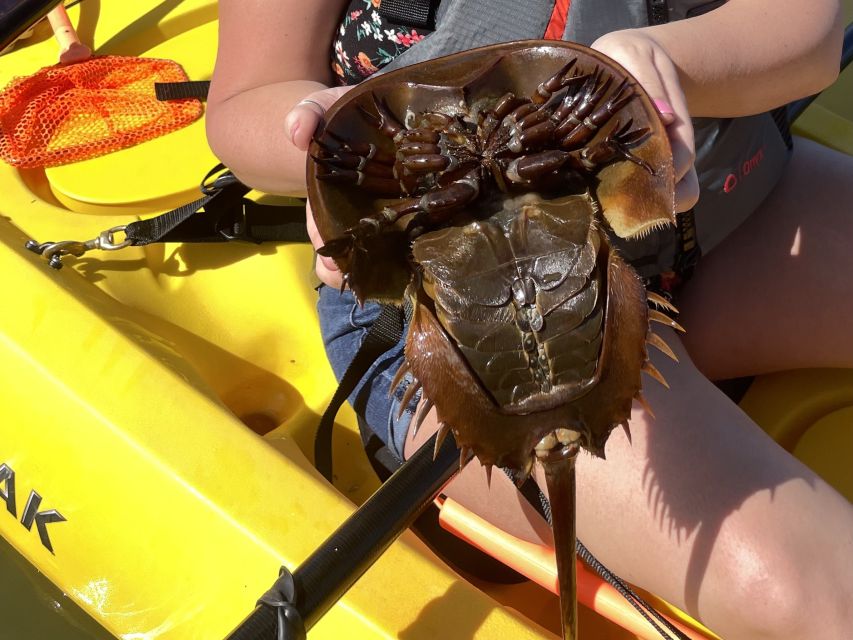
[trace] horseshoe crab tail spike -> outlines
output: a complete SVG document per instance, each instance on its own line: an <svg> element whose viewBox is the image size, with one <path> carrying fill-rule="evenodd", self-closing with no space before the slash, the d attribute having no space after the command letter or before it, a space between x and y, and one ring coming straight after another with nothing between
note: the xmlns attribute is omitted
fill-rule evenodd
<svg viewBox="0 0 853 640"><path fill-rule="evenodd" d="M391 396L400 384L405 376L410 370L408 364L405 360L399 368L392 380L388 393L389 396Z"/></svg>
<svg viewBox="0 0 853 640"><path fill-rule="evenodd" d="M665 379L658 369L650 362L646 361L642 367L642 371L648 374L668 389L670 388L670 386Z"/></svg>
<svg viewBox="0 0 853 640"><path fill-rule="evenodd" d="M435 460L440 449L446 437L450 430L450 426L443 422L442 422L439 427L438 433L436 438L433 456L433 460Z"/></svg>
<svg viewBox="0 0 853 640"><path fill-rule="evenodd" d="M675 362L679 362L678 358L669 345L658 335L650 331L647 334L647 343L657 348Z"/></svg>
<svg viewBox="0 0 853 640"><path fill-rule="evenodd" d="M667 310L674 313L679 313L677 308L668 300L662 296L652 291L647 291L646 293L648 301L654 304L659 307Z"/></svg>
<svg viewBox="0 0 853 640"><path fill-rule="evenodd" d="M621 428L622 427L629 442L630 443L632 443L632 438L630 429L629 424L627 420L624 421L620 423Z"/></svg>
<svg viewBox="0 0 853 640"><path fill-rule="evenodd" d="M400 402L397 418L399 419L408 406L415 395L421 388L421 384L419 380L413 378L413 381L408 385Z"/></svg>
<svg viewBox="0 0 853 640"><path fill-rule="evenodd" d="M553 529L559 591L562 630L564 640L577 640L576 548L576 519L575 460L579 447L573 446L554 452L542 459L547 485L547 489L551 500Z"/></svg>
<svg viewBox="0 0 853 640"><path fill-rule="evenodd" d="M677 322L668 316L654 309L649 309L649 320L658 322L669 326L679 332L685 333L685 329Z"/></svg>
<svg viewBox="0 0 853 640"><path fill-rule="evenodd" d="M648 402L641 392L637 392L635 398L646 412L654 419L656 416Z"/></svg>
<svg viewBox="0 0 853 640"><path fill-rule="evenodd" d="M416 435L427 415L434 406L433 402L429 398L425 398L419 408L413 424L413 435Z"/></svg>
<svg viewBox="0 0 853 640"><path fill-rule="evenodd" d="M486 477L487 486L490 488L491 482L492 473L493 465L491 464L485 464L484 466Z"/></svg>

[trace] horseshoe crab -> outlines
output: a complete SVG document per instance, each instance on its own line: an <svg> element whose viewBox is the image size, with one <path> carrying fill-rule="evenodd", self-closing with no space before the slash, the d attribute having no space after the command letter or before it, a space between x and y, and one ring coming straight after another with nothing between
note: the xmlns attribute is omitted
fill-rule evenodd
<svg viewBox="0 0 853 640"><path fill-rule="evenodd" d="M675 357L667 345L648 328L651 320L679 326L654 306L675 310L665 299L646 291L641 279L612 245L612 237L633 238L673 222L674 172L668 140L658 114L642 88L620 66L596 51L574 44L549 41L524 41L490 46L411 66L362 83L329 110L325 126L312 143L308 168L309 195L324 246L318 252L335 260L359 301L410 302L413 309L399 381L408 371L416 381L407 388L408 399L422 387L425 400L415 422L417 427L434 404L443 435L452 430L465 461L472 452L489 471L494 464L530 473L536 458L543 463L552 502L566 637L574 635L574 490L573 461L580 447L600 456L611 430L620 423L627 429L633 399L643 403L640 375L643 371L666 384L647 357L647 343Z"/></svg>

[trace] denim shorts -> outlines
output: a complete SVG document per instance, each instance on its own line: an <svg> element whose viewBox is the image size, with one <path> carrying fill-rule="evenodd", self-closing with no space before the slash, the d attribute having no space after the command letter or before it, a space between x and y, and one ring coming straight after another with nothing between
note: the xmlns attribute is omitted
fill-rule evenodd
<svg viewBox="0 0 853 640"><path fill-rule="evenodd" d="M349 402L368 427L391 451L402 462L405 439L420 397L420 391L416 392L398 418L404 393L412 378L407 374L394 392L389 394L392 381L404 359L404 344L407 327L404 327L404 338L395 346L377 359L349 397ZM342 378L373 323L380 314L381 305L369 301L361 308L350 290L341 293L330 287L322 285L318 289L318 309L321 331L327 355L338 381Z"/></svg>

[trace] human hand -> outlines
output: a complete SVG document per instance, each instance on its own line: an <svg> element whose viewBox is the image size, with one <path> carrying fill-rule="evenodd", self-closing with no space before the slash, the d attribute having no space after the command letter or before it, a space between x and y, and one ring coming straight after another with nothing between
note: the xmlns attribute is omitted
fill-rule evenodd
<svg viewBox="0 0 853 640"><path fill-rule="evenodd" d="M340 289L343 279L342 273L332 258L327 257L317 254L315 251L325 244L320 235L315 222L310 202L306 202L306 222L308 235L316 254L315 271L318 278L325 284L336 289Z"/></svg>
<svg viewBox="0 0 853 640"><path fill-rule="evenodd" d="M285 127L294 146L306 152L312 137L317 127L323 120L326 110L352 87L345 86L324 89L310 93L293 107L285 118ZM332 287L340 288L342 281L342 274L333 259L316 254L315 271L319 279L325 284ZM315 251L324 245L316 225L311 206L309 201L306 205L306 224L309 238Z"/></svg>
<svg viewBox="0 0 853 640"><path fill-rule="evenodd" d="M350 85L319 90L306 95L301 101L297 102L286 116L284 126L293 144L303 151L307 151L312 137L317 127L323 119L327 110L343 95L352 88Z"/></svg>
<svg viewBox="0 0 853 640"><path fill-rule="evenodd" d="M594 42L590 47L605 54L623 66L644 88L658 109L667 132L672 150L676 184L675 189L675 212L687 211L695 205L699 196L698 178L694 167L695 155L694 134L685 96L681 88L676 67L665 50L643 29L630 29L606 34Z"/></svg>

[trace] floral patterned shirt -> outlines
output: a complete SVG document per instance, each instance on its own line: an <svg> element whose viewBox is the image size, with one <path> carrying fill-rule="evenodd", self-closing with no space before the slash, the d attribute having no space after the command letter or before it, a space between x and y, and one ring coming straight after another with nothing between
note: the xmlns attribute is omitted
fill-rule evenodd
<svg viewBox="0 0 853 640"><path fill-rule="evenodd" d="M389 23L377 12L382 0L351 0L336 34L332 59L332 68L339 84L357 84L383 67L430 32L425 29L417 29Z"/></svg>

